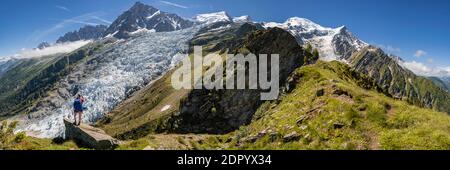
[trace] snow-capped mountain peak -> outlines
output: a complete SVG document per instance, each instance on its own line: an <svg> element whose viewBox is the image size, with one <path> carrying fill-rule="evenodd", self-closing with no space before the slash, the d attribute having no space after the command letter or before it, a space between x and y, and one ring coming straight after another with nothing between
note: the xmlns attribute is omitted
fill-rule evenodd
<svg viewBox="0 0 450 170"><path fill-rule="evenodd" d="M338 60L346 60L353 51L361 49L363 47L368 45L368 44L360 40L348 31L345 26L334 28L324 27L308 19L297 17L293 17L288 19L283 23L279 23L273 22L263 23L263 27L268 28L276 27L284 29L291 33L294 37L295 36L300 45L311 44L313 47L318 49L320 54L320 58L325 61Z"/></svg>
<svg viewBox="0 0 450 170"><path fill-rule="evenodd" d="M165 32L178 30L187 28L192 27L194 23L181 17L177 15L161 11L158 9L148 5L142 4L144 3L137 2L134 6L119 16L108 28L105 32L103 36L111 35L118 38L128 38L131 33L135 32L144 28L148 30L154 30L157 32Z"/></svg>
<svg viewBox="0 0 450 170"><path fill-rule="evenodd" d="M283 24L289 27L301 27L305 29L310 30L316 29L319 30L325 29L325 28L318 24L310 20L309 19L296 17L291 17L293 18L290 18Z"/></svg>
<svg viewBox="0 0 450 170"><path fill-rule="evenodd" d="M195 20L203 24L209 24L219 22L231 22L232 20L230 16L224 11L219 11L221 12L210 13L204 14L200 14L195 17Z"/></svg>
<svg viewBox="0 0 450 170"><path fill-rule="evenodd" d="M253 22L250 16L246 15L238 17L234 17L233 19L233 22L238 23Z"/></svg>
<svg viewBox="0 0 450 170"><path fill-rule="evenodd" d="M332 29L330 28L325 28L318 24L308 19L304 18L297 17L293 17L288 19L283 23L269 22L264 24L266 28L271 27L277 27L285 29L299 29L303 31L323 30Z"/></svg>

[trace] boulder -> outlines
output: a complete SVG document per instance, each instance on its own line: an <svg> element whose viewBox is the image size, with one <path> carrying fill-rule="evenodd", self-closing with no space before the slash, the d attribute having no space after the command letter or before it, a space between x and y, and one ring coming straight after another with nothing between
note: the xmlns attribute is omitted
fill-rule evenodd
<svg viewBox="0 0 450 170"><path fill-rule="evenodd" d="M333 123L334 130L335 129L340 129L344 127L345 125L343 123L337 122L335 123Z"/></svg>
<svg viewBox="0 0 450 170"><path fill-rule="evenodd" d="M325 92L325 90L323 89L321 89L316 92L316 96L319 97L324 96Z"/></svg>
<svg viewBox="0 0 450 170"><path fill-rule="evenodd" d="M296 141L300 139L300 135L296 132L295 131L291 133L284 136L283 139L284 142L289 142Z"/></svg>
<svg viewBox="0 0 450 170"><path fill-rule="evenodd" d="M102 130L85 124L81 124L80 126L75 126L71 120L65 119L64 118L65 132L65 139L71 139L73 140L84 147L85 147L102 150L108 150L113 149L117 147L120 141L108 135Z"/></svg>

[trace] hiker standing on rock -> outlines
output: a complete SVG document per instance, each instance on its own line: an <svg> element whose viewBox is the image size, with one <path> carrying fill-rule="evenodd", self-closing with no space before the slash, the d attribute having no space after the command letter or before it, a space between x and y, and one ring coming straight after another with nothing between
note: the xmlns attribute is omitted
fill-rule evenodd
<svg viewBox="0 0 450 170"><path fill-rule="evenodd" d="M75 99L73 104L74 108L74 125L79 126L82 120L83 108L84 110L83 105L86 100L85 99L81 94L77 94L76 99ZM77 121L77 114L78 116L78 124Z"/></svg>

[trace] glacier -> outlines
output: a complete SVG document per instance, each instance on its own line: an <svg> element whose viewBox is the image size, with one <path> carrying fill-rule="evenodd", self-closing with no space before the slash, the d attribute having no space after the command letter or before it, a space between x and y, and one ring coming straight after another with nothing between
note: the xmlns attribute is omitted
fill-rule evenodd
<svg viewBox="0 0 450 170"><path fill-rule="evenodd" d="M72 103L73 99L73 95L68 95L68 92L76 91L87 99L86 105L87 109L84 113L82 122L87 123L93 123L102 117L135 91L157 79L161 76L168 70L174 67L178 61L180 61L188 50L188 42L194 35L198 31L198 27L169 32L142 32L136 37L126 40L119 40L92 56L84 63L77 65L76 70L59 82L58 89L56 93L42 100L53 103L41 108L35 109L28 115L20 115L12 119L19 120L18 132L24 131L31 136L42 138L52 138L64 135L64 129L63 118L73 119Z"/></svg>
<svg viewBox="0 0 450 170"><path fill-rule="evenodd" d="M368 44L362 41L347 31L345 26L334 28L324 27L308 19L297 17L293 17L288 19L283 23L270 22L262 23L264 28L271 28L276 27L281 28L289 32L296 38L300 45L311 44L313 48L317 48L320 54L320 59L326 61L330 61L334 60L345 61L341 53L345 53L349 49L339 49L339 46L346 45L348 42L347 48L352 48L356 50L359 50L368 45Z"/></svg>

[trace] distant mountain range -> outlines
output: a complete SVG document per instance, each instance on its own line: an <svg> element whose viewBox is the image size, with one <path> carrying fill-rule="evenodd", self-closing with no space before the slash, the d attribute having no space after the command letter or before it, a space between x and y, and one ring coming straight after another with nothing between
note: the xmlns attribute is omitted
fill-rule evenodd
<svg viewBox="0 0 450 170"><path fill-rule="evenodd" d="M100 25L94 26L86 25L78 30L78 31L69 32L67 33L63 36L57 39L56 43L72 42L81 40L98 39L103 37L103 35L107 28L108 27L104 25Z"/></svg>

